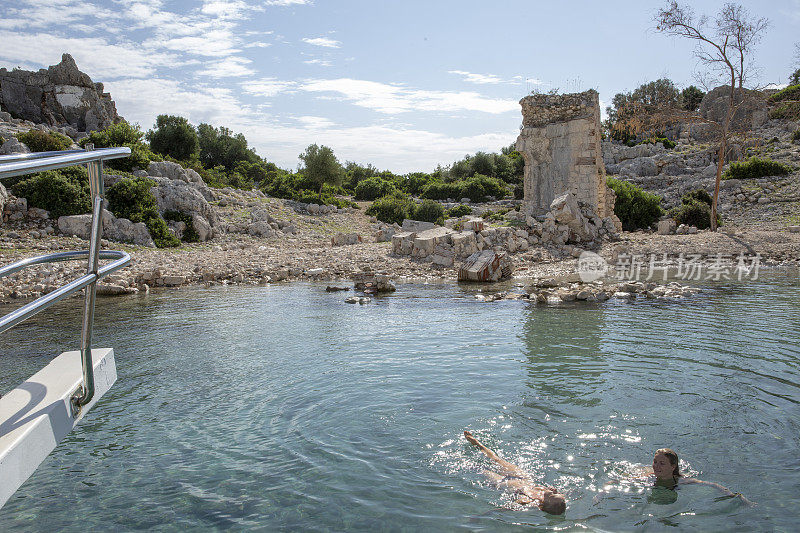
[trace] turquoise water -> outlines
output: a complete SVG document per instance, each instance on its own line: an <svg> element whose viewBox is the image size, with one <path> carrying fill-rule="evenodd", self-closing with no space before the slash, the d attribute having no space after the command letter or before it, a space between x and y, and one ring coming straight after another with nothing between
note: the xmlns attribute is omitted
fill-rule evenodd
<svg viewBox="0 0 800 533"><path fill-rule="evenodd" d="M722 285L680 303L650 300L544 308L517 301L476 303L474 287L401 285L397 293L362 306L344 305L345 293L326 293L322 285L195 289L101 301L95 332L97 346L114 346L120 380L0 512L0 531L174 530L355 531L541 530L668 531L796 531L800 513L800 309L797 275L776 275L765 281ZM4 334L0 370L0 393L10 390L59 352L77 347L81 302L75 299ZM468 427L502 455L567 493L568 509L563 517L510 508L507 496L487 485L480 472L489 463L460 436ZM639 463L650 464L654 449L667 446L677 449L685 471L740 491L759 504L751 509L709 487L687 486L674 493L625 480Z"/></svg>

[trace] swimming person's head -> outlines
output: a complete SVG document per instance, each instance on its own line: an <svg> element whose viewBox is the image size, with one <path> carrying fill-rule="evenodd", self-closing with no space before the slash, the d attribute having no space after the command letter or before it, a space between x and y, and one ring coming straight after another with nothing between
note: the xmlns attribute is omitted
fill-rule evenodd
<svg viewBox="0 0 800 533"><path fill-rule="evenodd" d="M564 495L561 494L554 490L545 490L543 493L541 502L539 503L539 507L541 510L550 514L564 514L566 507L566 501Z"/></svg>
<svg viewBox="0 0 800 533"><path fill-rule="evenodd" d="M679 469L679 462L676 452L668 448L663 448L656 451L653 461L653 472L658 479L671 479L681 476Z"/></svg>

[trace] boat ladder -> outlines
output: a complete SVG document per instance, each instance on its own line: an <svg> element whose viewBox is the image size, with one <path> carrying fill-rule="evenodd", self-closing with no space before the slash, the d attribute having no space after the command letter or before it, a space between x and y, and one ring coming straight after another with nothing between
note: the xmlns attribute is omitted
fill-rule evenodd
<svg viewBox="0 0 800 533"><path fill-rule="evenodd" d="M7 155L0 156L0 179L77 165L87 165L92 203L91 225L88 250L54 253L24 259L0 268L0 279L31 266L77 260L87 260L87 271L85 275L44 295L0 318L0 334L55 303L85 289L80 350L61 353L45 367L16 388L0 398L0 508L6 502L95 403L113 385L117 377L113 349L91 349L97 281L128 264L131 256L122 251L101 250L102 222L104 189L102 176L103 160L130 156L130 148L108 148L95 150L88 144L87 149ZM114 260L102 266L99 260Z"/></svg>

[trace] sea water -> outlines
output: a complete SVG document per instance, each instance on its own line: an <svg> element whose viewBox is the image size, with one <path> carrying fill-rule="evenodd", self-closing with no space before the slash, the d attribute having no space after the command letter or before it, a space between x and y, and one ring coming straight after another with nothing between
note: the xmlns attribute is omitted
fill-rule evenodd
<svg viewBox="0 0 800 533"><path fill-rule="evenodd" d="M178 290L98 301L94 346L115 348L119 381L1 510L0 531L258 530L271 531L511 531L515 530L690 531L794 531L800 521L800 305L797 276L776 274L755 282L707 284L702 293L683 300L645 300L539 306L523 301L478 302L476 286L400 284L397 292L358 306L343 303L347 293L327 293L324 285L304 284ZM5 333L0 358L0 394L9 391L61 352L78 347L82 301L74 298ZM492 465L461 436L466 428L540 481L563 489L569 502L563 517L513 507L509 497L488 484L481 472ZM709 486L688 485L671 492L631 478L665 445L678 451L685 473L722 484L756 502L751 508Z"/></svg>

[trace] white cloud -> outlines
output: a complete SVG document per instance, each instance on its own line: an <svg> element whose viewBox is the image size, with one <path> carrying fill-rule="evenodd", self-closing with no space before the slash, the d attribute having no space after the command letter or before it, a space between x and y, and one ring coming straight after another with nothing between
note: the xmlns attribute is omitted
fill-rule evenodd
<svg viewBox="0 0 800 533"><path fill-rule="evenodd" d="M150 127L158 114L168 113L186 117L194 124L205 122L223 124L231 117L246 116L250 110L236 98L231 90L217 87L194 86L191 90L184 89L178 81L155 78L147 79L124 79L106 83L106 90L110 91L117 105L118 112L129 121L138 123L145 129Z"/></svg>
<svg viewBox="0 0 800 533"><path fill-rule="evenodd" d="M199 35L171 38L167 39L161 38L156 38L148 40L142 43L146 48L154 49L163 48L184 53L211 57L227 57L240 51L236 46L236 40L230 30L223 29L209 31Z"/></svg>
<svg viewBox="0 0 800 533"><path fill-rule="evenodd" d="M491 84L510 83L514 83L513 80L505 80L494 74L478 74L457 70L452 70L447 73L461 75L465 81L477 84Z"/></svg>
<svg viewBox="0 0 800 533"><path fill-rule="evenodd" d="M264 79L242 82L240 85L246 93L256 96L268 98L273 97L280 93L285 92L291 89L296 85L294 82L280 81L274 78L264 78Z"/></svg>
<svg viewBox="0 0 800 533"><path fill-rule="evenodd" d="M322 47L331 48L338 48L341 46L341 42L334 40L322 37L316 38L303 38L302 41L309 44Z"/></svg>
<svg viewBox="0 0 800 533"><path fill-rule="evenodd" d="M295 119L299 122L304 126L309 129L318 130L316 129L330 128L335 126L335 123L327 118L314 116L302 116Z"/></svg>
<svg viewBox="0 0 800 533"><path fill-rule="evenodd" d="M271 6L280 6L303 5L311 5L313 2L310 0L267 0L264 5Z"/></svg>
<svg viewBox="0 0 800 533"><path fill-rule="evenodd" d="M207 64L207 68L198 72L198 75L216 78L223 78L247 76L254 74L256 72L247 66L253 62L249 59L233 56L218 61L212 62Z"/></svg>
<svg viewBox="0 0 800 533"><path fill-rule="evenodd" d="M495 114L519 110L517 101L489 98L474 92L456 92L419 90L376 82L342 78L330 80L312 80L305 83L300 87L303 91L326 93L339 93L340 98L351 102L356 105L387 114L394 114L412 111L478 111Z"/></svg>
<svg viewBox="0 0 800 533"><path fill-rule="evenodd" d="M259 41L255 41L244 45L243 48L266 48L272 45L269 43Z"/></svg>
<svg viewBox="0 0 800 533"><path fill-rule="evenodd" d="M0 58L14 62L18 61L42 65L53 65L60 61L62 53L71 53L79 68L93 79L98 81L110 78L129 77L144 77L152 75L158 67L176 67L182 64L174 54L146 51L132 43L122 43L112 44L101 38L65 38L46 33L24 34L16 32L0 31Z"/></svg>
<svg viewBox="0 0 800 533"><path fill-rule="evenodd" d="M9 29L22 28L26 29L43 28L58 25L72 24L85 19L96 26L107 24L109 20L118 19L119 14L109 9L80 0L54 0L50 1L34 0L17 0L13 5L9 2L3 17L0 21L0 28Z"/></svg>
<svg viewBox="0 0 800 533"><path fill-rule="evenodd" d="M330 67L332 66L332 62L328 60L317 59L313 59L311 60L307 60L303 61L305 64L318 65L326 67Z"/></svg>
<svg viewBox="0 0 800 533"><path fill-rule="evenodd" d="M245 12L254 8L241 0L212 0L204 3L200 11L204 14L224 19L241 19L246 17Z"/></svg>

